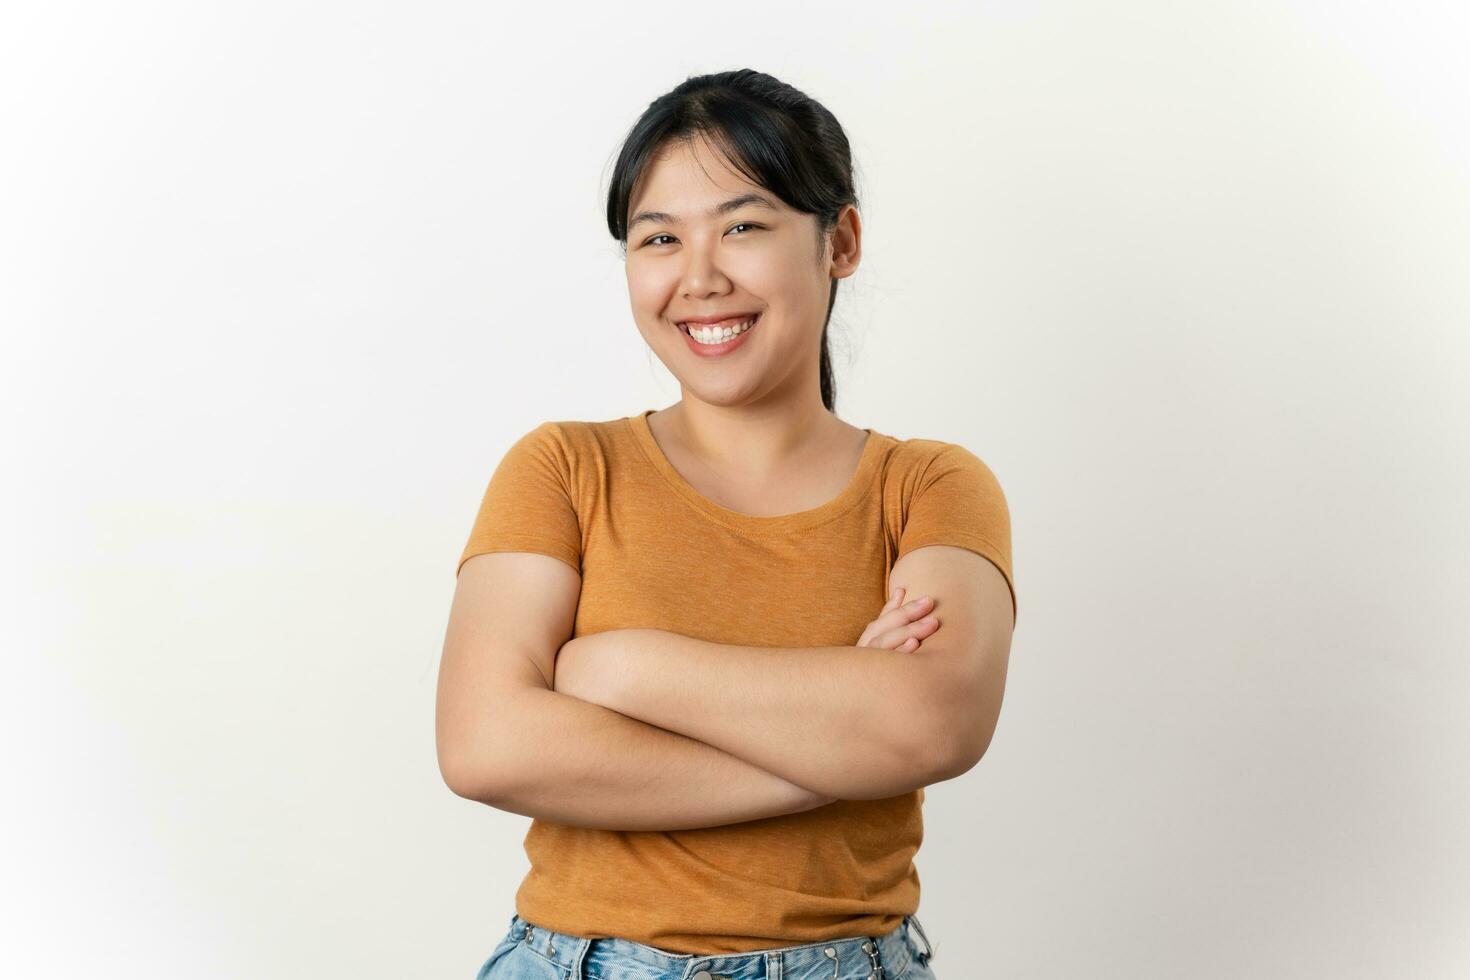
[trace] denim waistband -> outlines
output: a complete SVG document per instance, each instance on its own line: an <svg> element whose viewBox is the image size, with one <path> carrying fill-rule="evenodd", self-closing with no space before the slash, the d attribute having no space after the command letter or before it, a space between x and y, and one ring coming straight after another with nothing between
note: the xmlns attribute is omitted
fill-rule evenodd
<svg viewBox="0 0 1470 980"><path fill-rule="evenodd" d="M904 930L912 924L923 934L915 916L905 915L899 926L882 936L863 936L726 954L677 954L622 938L588 939L548 929L513 914L508 938L525 944L529 950L556 965L569 980L619 980L630 975L665 980L897 980L908 972L915 955ZM924 937L924 949L929 952L928 939Z"/></svg>

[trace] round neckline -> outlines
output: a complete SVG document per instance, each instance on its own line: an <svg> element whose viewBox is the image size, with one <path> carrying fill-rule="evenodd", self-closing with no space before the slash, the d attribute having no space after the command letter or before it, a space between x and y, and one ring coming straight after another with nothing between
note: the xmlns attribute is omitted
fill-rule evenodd
<svg viewBox="0 0 1470 980"><path fill-rule="evenodd" d="M872 428L864 428L867 435L855 472L841 491L834 497L816 507L784 515L751 515L724 507L699 492L681 475L668 459L654 437L647 417L659 409L648 409L626 418L640 447L649 461L675 492L706 515L728 526L756 531L789 530L807 528L839 515L865 498L871 487L871 475L879 459L880 437Z"/></svg>

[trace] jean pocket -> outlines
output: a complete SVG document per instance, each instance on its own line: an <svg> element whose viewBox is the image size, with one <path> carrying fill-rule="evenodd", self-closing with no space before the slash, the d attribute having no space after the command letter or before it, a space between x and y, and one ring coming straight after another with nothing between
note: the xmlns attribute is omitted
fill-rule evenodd
<svg viewBox="0 0 1470 980"><path fill-rule="evenodd" d="M907 919L903 931L905 941L915 962L926 968L933 957L933 950L922 926L914 915L909 915Z"/></svg>
<svg viewBox="0 0 1470 980"><path fill-rule="evenodd" d="M487 980L495 964L503 957L510 952L519 944L517 939L508 934L496 947L491 953L488 959L482 964L475 980Z"/></svg>
<svg viewBox="0 0 1470 980"><path fill-rule="evenodd" d="M507 949L497 950L483 968L483 975L477 980L568 980L572 972L568 968L525 942L517 941L511 943Z"/></svg>
<svg viewBox="0 0 1470 980"><path fill-rule="evenodd" d="M938 980L937 976L927 963L915 958L910 963L908 968L899 980Z"/></svg>

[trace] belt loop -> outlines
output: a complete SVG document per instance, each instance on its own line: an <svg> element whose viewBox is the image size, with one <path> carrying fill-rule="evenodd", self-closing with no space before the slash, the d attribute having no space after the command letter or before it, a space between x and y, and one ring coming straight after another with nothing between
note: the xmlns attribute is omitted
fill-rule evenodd
<svg viewBox="0 0 1470 980"><path fill-rule="evenodd" d="M912 914L908 916L909 922L915 927L923 941L925 951L926 961L933 958L933 949L927 936L924 931L922 926L918 919L917 915Z"/></svg>

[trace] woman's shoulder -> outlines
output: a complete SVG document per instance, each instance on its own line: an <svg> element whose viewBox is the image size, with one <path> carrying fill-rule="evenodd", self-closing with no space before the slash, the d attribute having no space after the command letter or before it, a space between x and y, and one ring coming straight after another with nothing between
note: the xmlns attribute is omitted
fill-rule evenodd
<svg viewBox="0 0 1470 980"><path fill-rule="evenodd" d="M519 437L518 442L526 446L558 457L570 465L593 456L605 457L616 454L632 436L629 420L626 416L609 419L590 420L582 419L555 419L542 421Z"/></svg>
<svg viewBox="0 0 1470 980"><path fill-rule="evenodd" d="M983 460L965 445L960 443L931 437L899 437L874 430L876 435L884 441L888 464L886 468L893 475L915 474L919 475L936 466L945 467L960 466L988 468Z"/></svg>

